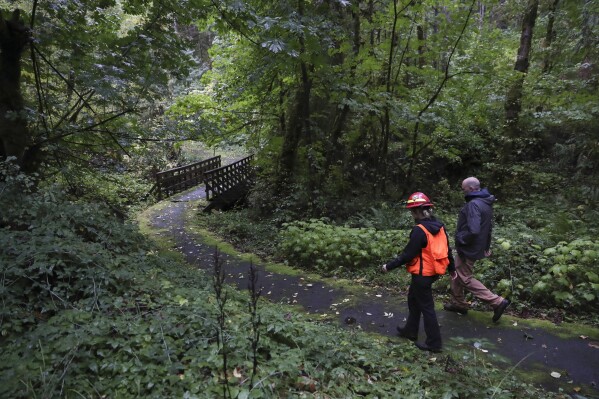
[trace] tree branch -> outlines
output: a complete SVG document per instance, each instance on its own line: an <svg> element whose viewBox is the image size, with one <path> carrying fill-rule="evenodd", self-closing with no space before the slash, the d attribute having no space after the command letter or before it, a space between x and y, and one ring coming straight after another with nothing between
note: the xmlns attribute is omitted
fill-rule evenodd
<svg viewBox="0 0 599 399"><path fill-rule="evenodd" d="M41 52L32 42L32 48L34 48L35 52L41 57L43 61L47 63L50 67L68 86L77 96L82 101L86 104L92 113L96 114L96 113L79 92L75 88L69 80L63 76L61 72L56 69L53 65Z"/></svg>
<svg viewBox="0 0 599 399"><path fill-rule="evenodd" d="M444 77L437 89L427 103L423 109L418 114L417 118L418 122L420 118L426 111L436 100L441 91L450 77L449 71L451 60L456 50L459 43L460 42L469 23L470 18L477 0L473 0L470 7L466 20L458 37L451 51L445 66Z"/></svg>
<svg viewBox="0 0 599 399"><path fill-rule="evenodd" d="M474 6L477 0L472 0L467 16L460 33L453 46L445 66L444 76L434 93L426 104L417 115L416 122L412 139L412 153L407 173L406 180L410 182L416 158L422 149L429 146L431 142L427 143L424 147L417 151L417 143L421 118L422 116L428 109L435 102L441 91L450 77L449 72L452 57L456 51L458 45L462 38L467 27L474 8Z"/></svg>
<svg viewBox="0 0 599 399"><path fill-rule="evenodd" d="M36 144L39 146L46 143L56 141L63 138L80 133L92 131L96 127L107 123L119 117L128 113L133 112L133 109L128 109L118 113L108 118L91 125L84 128L66 132L52 137L48 137L48 138Z"/></svg>

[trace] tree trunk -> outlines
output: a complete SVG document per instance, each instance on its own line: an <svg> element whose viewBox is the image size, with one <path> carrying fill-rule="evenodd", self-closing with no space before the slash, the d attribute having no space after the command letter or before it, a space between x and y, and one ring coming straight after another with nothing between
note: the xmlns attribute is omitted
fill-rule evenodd
<svg viewBox="0 0 599 399"><path fill-rule="evenodd" d="M521 110L522 88L526 74L528 71L533 31L537 16L539 0L529 0L523 20L522 25L520 44L514 69L521 73L508 91L505 105L506 131L508 137L515 137L519 134L518 123L519 117Z"/></svg>
<svg viewBox="0 0 599 399"><path fill-rule="evenodd" d="M31 136L24 114L24 103L20 88L21 64L21 56L31 39L30 32L20 18L20 10L15 10L10 21L0 14L0 160L9 157L16 157L17 163L22 166L28 147L31 143Z"/></svg>
<svg viewBox="0 0 599 399"><path fill-rule="evenodd" d="M331 165L335 165L341 161L344 153L340 139L345 129L348 118L350 114L350 108L346 103L343 107L340 113L336 115L332 124L331 132L331 146L326 157L327 161L327 170ZM352 40L352 51L354 58L359 55L361 39L360 0L358 0L353 7L351 14ZM349 75L350 81L354 82L356 67L354 62L350 68ZM349 91L345 95L348 100L352 98L353 92ZM342 65L341 61L338 65Z"/></svg>
<svg viewBox="0 0 599 399"><path fill-rule="evenodd" d="M428 148L435 141L431 138L426 143L419 145L419 139L421 122L421 118L436 101L441 92L450 78L449 72L451 65L451 61L455 53L460 42L465 35L465 32L471 18L476 0L472 0L469 10L459 35L457 38L445 63L444 71L444 75L440 83L429 99L427 103L419 112L416 118L416 121L412 135L411 144L411 153L409 162L406 173L404 188L411 187L415 166L420 153ZM405 190L402 194L406 194Z"/></svg>
<svg viewBox="0 0 599 399"><path fill-rule="evenodd" d="M300 85L296 94L294 108L290 116L290 121L285 132L282 148L281 157L281 174L279 178L279 183L284 183L292 176L296 169L297 151L302 138L305 144L310 145L312 141L310 114L310 101L312 81L309 75L309 71L310 67L302 58L306 51L303 33L299 35L300 51L300 81ZM298 0L298 11L299 15L304 15L304 7L303 0ZM310 175L310 180L315 177ZM279 184L280 188L284 187Z"/></svg>
<svg viewBox="0 0 599 399"><path fill-rule="evenodd" d="M388 166L387 159L388 155L391 125L390 116L390 105L385 105L384 112L381 121L381 140L379 154L379 161L377 165L377 178L375 182L374 192L377 193L377 188L381 194L386 190L386 185ZM398 45L399 37L398 38L397 26L399 18L398 1L394 0L393 5L393 23L391 33L391 43L388 54L387 67L385 74L386 93L390 95L393 93L393 85L392 76L395 50ZM398 68L402 67L399 64Z"/></svg>
<svg viewBox="0 0 599 399"><path fill-rule="evenodd" d="M546 34L543 46L545 53L543 61L542 66L543 73L548 73L551 68L551 48L553 41L555 37L554 25L555 19L555 14L559 1L560 0L554 0L551 4L549 11L548 21Z"/></svg>
<svg viewBox="0 0 599 399"><path fill-rule="evenodd" d="M425 35L423 26L419 24L417 27L418 49L418 55L419 53L418 61L418 65L419 69L423 69L425 66L426 61L424 56L425 52Z"/></svg>

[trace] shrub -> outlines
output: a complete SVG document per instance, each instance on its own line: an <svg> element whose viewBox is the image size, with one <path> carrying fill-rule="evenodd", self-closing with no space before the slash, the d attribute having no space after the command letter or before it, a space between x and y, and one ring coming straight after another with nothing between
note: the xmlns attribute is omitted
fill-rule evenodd
<svg viewBox="0 0 599 399"><path fill-rule="evenodd" d="M599 257L599 242L588 239L576 239L569 242L561 242L554 246L547 247L541 238L522 232L508 237L498 236L493 245L493 255L477 264L476 274L493 291L505 297L517 298L519 306L527 306L531 304L540 309L545 309L555 306L567 311L577 310L592 313L599 308L599 275L595 266Z"/></svg>
<svg viewBox="0 0 599 399"><path fill-rule="evenodd" d="M404 205L383 203L378 207L371 207L367 210L359 212L348 219L348 224L352 227L360 227L373 228L379 230L398 230L411 227L413 224L413 219L410 214L405 208Z"/></svg>
<svg viewBox="0 0 599 399"><path fill-rule="evenodd" d="M88 310L99 309L107 306L103 299L105 293L121 294L127 292L134 283L134 269L146 267L145 250L140 236L133 227L125 224L112 216L110 211L101 205L76 203L66 199L58 186L31 192L30 179L14 170L3 169L5 177L0 184L0 207L3 211L0 217L0 317L2 333L19 332L27 325L46 318L62 309L80 308Z"/></svg>
<svg viewBox="0 0 599 399"><path fill-rule="evenodd" d="M357 270L380 264L397 254L400 248L399 242L405 242L406 233L397 230L379 231L372 228L353 228L330 225L324 219L313 219L284 224L281 233L281 242L279 248L282 255L296 266L317 271L329 275L339 268L346 268Z"/></svg>
<svg viewBox="0 0 599 399"><path fill-rule="evenodd" d="M278 230L272 221L252 214L248 209L240 209L236 208L225 212L199 213L194 222L199 226L214 232L219 236L225 238L227 242L231 243L238 251L252 253L264 258L272 257L277 240Z"/></svg>
<svg viewBox="0 0 599 399"><path fill-rule="evenodd" d="M556 246L545 249L539 260L540 263L547 266L548 270L533 287L533 292L538 300L549 301L558 306L574 310L584 308L599 309L599 272L596 267L599 256L599 242L584 238L566 242L560 242Z"/></svg>

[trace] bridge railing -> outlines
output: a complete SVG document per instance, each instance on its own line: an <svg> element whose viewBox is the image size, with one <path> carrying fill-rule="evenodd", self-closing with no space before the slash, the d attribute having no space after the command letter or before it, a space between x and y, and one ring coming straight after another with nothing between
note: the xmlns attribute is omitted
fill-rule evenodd
<svg viewBox="0 0 599 399"><path fill-rule="evenodd" d="M236 162L204 172L204 178L206 197L207 200L211 200L216 197L223 194L248 180L251 176L252 169L251 164L254 156L251 155Z"/></svg>
<svg viewBox="0 0 599 399"><path fill-rule="evenodd" d="M202 161L197 162L179 167L156 173L155 177L156 181L149 193L154 194L161 199L195 186L201 184L204 179L204 173L209 170L220 168L221 164L221 155Z"/></svg>

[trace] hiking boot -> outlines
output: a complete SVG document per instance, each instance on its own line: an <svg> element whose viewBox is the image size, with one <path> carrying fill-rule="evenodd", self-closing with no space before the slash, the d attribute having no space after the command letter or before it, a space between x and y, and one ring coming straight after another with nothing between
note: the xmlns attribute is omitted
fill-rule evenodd
<svg viewBox="0 0 599 399"><path fill-rule="evenodd" d="M416 336L418 335L408 333L405 329L398 326L397 328L398 336L412 341L416 341L418 337Z"/></svg>
<svg viewBox="0 0 599 399"><path fill-rule="evenodd" d="M500 318L504 312L506 308L510 305L511 301L508 299L504 299L497 308L494 309L494 314L492 318L492 322L497 322Z"/></svg>
<svg viewBox="0 0 599 399"><path fill-rule="evenodd" d="M425 351L429 351L434 353L438 353L442 352L442 349L440 347L438 348L429 347L428 345L415 342L415 346L419 349Z"/></svg>
<svg viewBox="0 0 599 399"><path fill-rule="evenodd" d="M451 303L445 303L443 307L445 309L443 310L459 313L457 314L465 315L468 313L468 309L459 306Z"/></svg>

